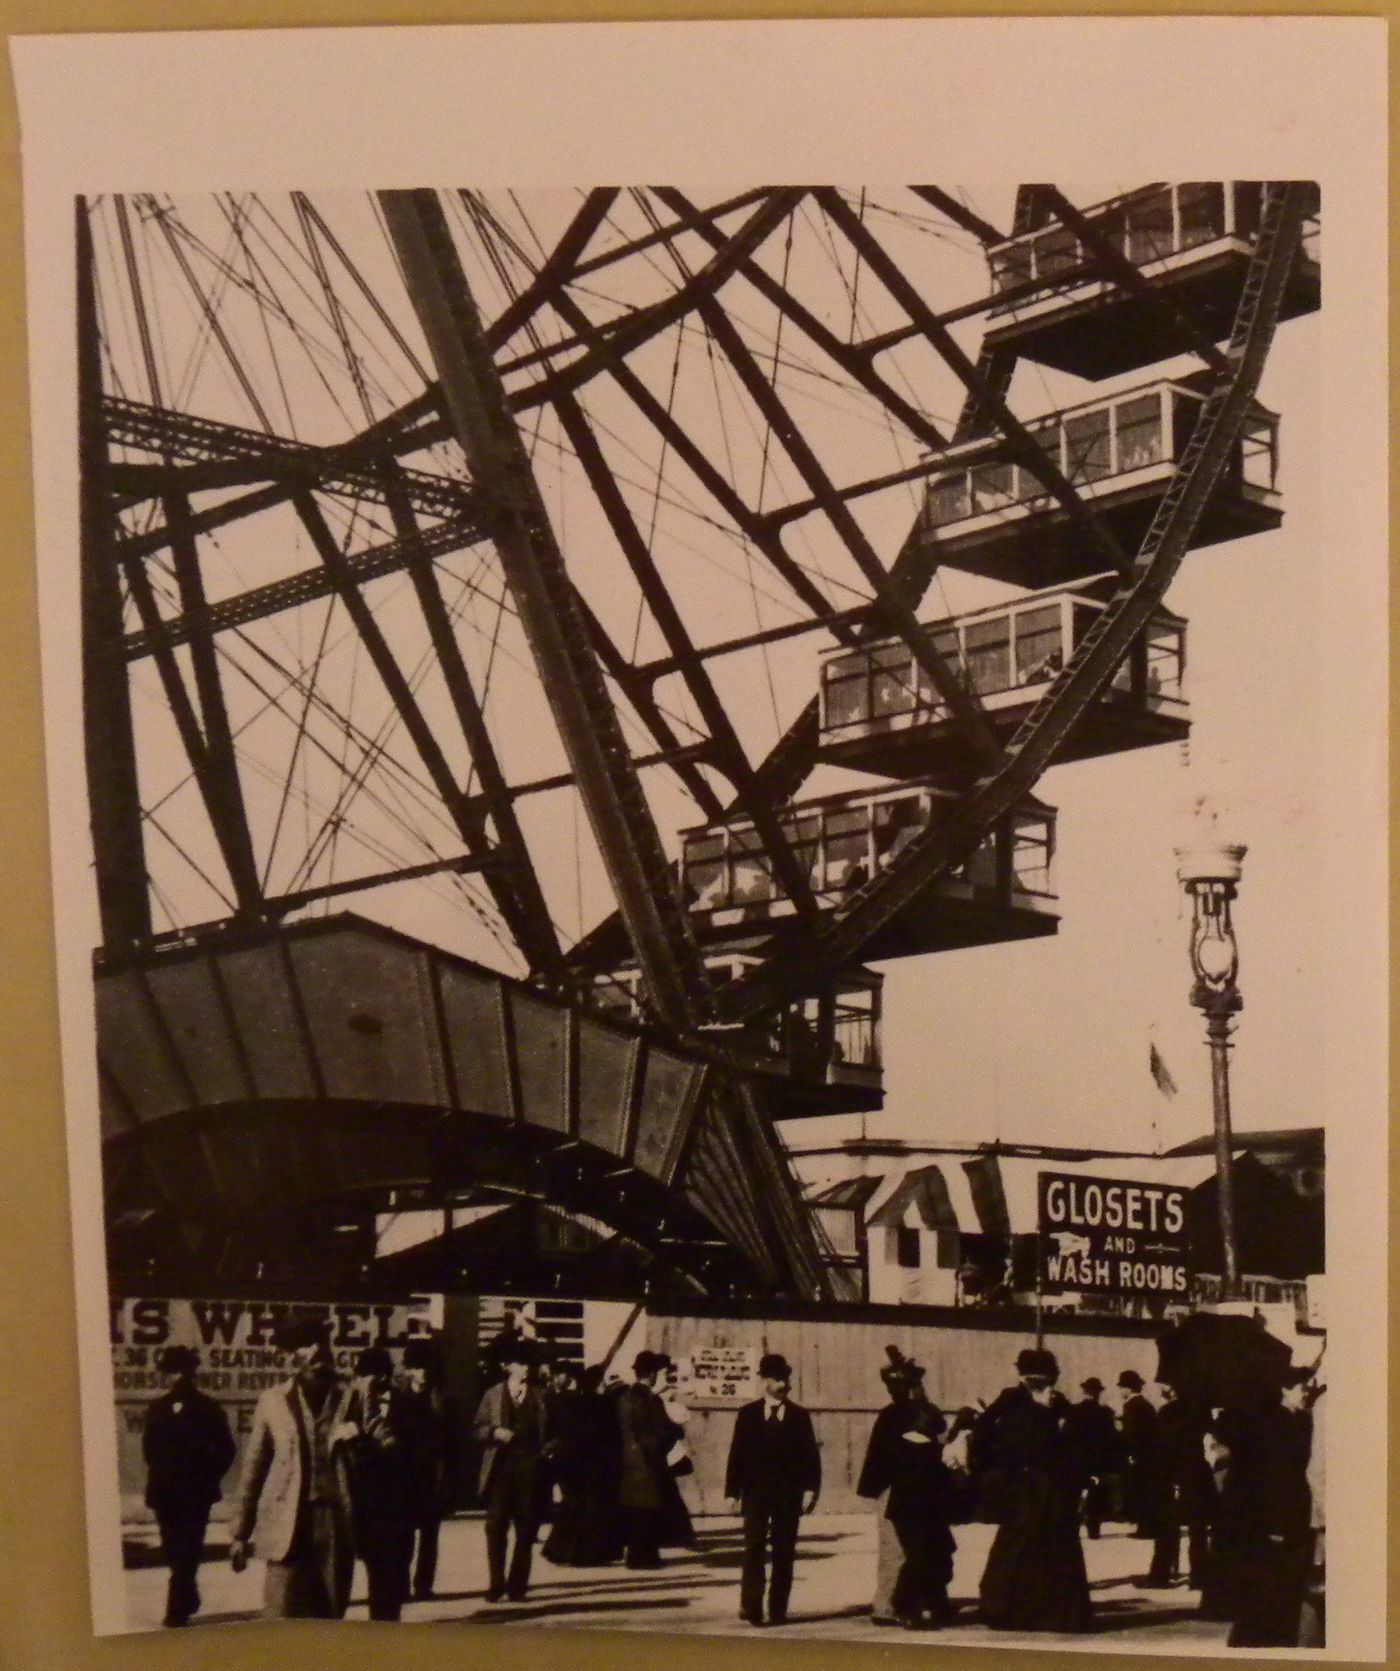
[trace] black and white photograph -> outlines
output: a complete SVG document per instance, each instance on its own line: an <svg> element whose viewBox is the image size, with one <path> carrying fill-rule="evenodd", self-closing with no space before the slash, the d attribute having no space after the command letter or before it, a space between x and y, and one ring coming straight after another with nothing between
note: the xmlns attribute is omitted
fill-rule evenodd
<svg viewBox="0 0 1400 1671"><path fill-rule="evenodd" d="M29 177L58 294L33 372L58 393L36 425L46 689L75 1218L96 1629L165 1631L297 1618L1195 1654L1379 1657L1384 1503L1337 1473L1385 1391L1385 442L1338 426L1383 401L1382 359L1356 340L1358 197L1331 152L1219 140L1193 171L1149 142L1062 148L1026 128L981 161L975 147L851 149L851 173L775 187L763 149L723 164L566 145L515 178L458 132L438 167L251 172L222 157L75 179L70 162ZM1329 1618L1328 1506L1362 1491L1337 1542ZM837 43L798 26L820 66Z"/></svg>

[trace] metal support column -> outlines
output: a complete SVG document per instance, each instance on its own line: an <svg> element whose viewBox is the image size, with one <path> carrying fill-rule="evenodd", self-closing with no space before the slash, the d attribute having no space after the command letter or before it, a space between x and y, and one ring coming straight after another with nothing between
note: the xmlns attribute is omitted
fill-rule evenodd
<svg viewBox="0 0 1400 1671"><path fill-rule="evenodd" d="M98 900L104 945L111 950L149 938L152 931L132 716L123 645L123 607L108 486L108 445L102 414L101 340L97 316L93 247L86 200L76 204L77 316L82 647L85 752Z"/></svg>
<svg viewBox="0 0 1400 1671"><path fill-rule="evenodd" d="M653 1010L666 1025L681 1033L695 1021L701 968L666 858L582 618L525 449L483 335L483 327L439 200L433 191L384 191L379 199L412 301L430 347L456 434L487 509L491 534L643 973Z"/></svg>

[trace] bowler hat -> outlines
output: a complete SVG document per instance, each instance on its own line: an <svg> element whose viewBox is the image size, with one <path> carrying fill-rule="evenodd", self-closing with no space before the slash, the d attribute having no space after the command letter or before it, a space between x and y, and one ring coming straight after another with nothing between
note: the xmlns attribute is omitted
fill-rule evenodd
<svg viewBox="0 0 1400 1671"><path fill-rule="evenodd" d="M200 1364L200 1356L197 1350L189 1346L176 1344L164 1348L158 1356L157 1365L161 1372L173 1376L196 1374Z"/></svg>
<svg viewBox="0 0 1400 1671"><path fill-rule="evenodd" d="M408 1341L403 1348L402 1363L405 1368L434 1369L438 1367L440 1356L436 1340L420 1337Z"/></svg>
<svg viewBox="0 0 1400 1671"><path fill-rule="evenodd" d="M362 1349L355 1360L355 1374L360 1377L375 1375L393 1375L393 1361L387 1349L381 1346L373 1345Z"/></svg>
<svg viewBox="0 0 1400 1671"><path fill-rule="evenodd" d="M645 1349L636 1355L633 1365L634 1374L639 1379L649 1379L661 1370L669 1369L673 1362L667 1354Z"/></svg>
<svg viewBox="0 0 1400 1671"><path fill-rule="evenodd" d="M1121 1372L1117 1379L1117 1386L1133 1391L1140 1392L1144 1386L1144 1379L1139 1373L1130 1369Z"/></svg>
<svg viewBox="0 0 1400 1671"><path fill-rule="evenodd" d="M1044 1348L1025 1348L1017 1355L1016 1368L1018 1375L1039 1375L1053 1380L1057 1378L1059 1373L1058 1362L1053 1353Z"/></svg>
<svg viewBox="0 0 1400 1671"><path fill-rule="evenodd" d="M758 1375L760 1379L770 1379L787 1381L792 1378L792 1370L788 1361L783 1355L776 1353L766 1353L761 1356L758 1366Z"/></svg>
<svg viewBox="0 0 1400 1671"><path fill-rule="evenodd" d="M1081 1382L1081 1390L1097 1394L1104 1390L1104 1384L1099 1378L1092 1376Z"/></svg>

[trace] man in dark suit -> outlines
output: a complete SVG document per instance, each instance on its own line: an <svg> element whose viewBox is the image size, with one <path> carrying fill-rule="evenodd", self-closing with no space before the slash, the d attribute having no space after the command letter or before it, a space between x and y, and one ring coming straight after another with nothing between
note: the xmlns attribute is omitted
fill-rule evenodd
<svg viewBox="0 0 1400 1671"><path fill-rule="evenodd" d="M1133 1537L1156 1540L1160 1531L1164 1506L1164 1484L1156 1407L1145 1397L1143 1376L1128 1368L1119 1374L1117 1384L1123 1396L1120 1420L1120 1430L1127 1466L1124 1507L1125 1517L1134 1523Z"/></svg>
<svg viewBox="0 0 1400 1671"><path fill-rule="evenodd" d="M412 1593L416 1599L428 1599L433 1595L438 1561L439 1531L444 1512L447 1464L444 1403L441 1387L441 1354L436 1340L410 1340L402 1350L405 1440L412 1460L415 1535L417 1550L412 1579Z"/></svg>
<svg viewBox="0 0 1400 1671"><path fill-rule="evenodd" d="M511 1344L501 1349L505 1378L488 1389L480 1403L474 1423L475 1436L483 1448L478 1490L485 1503L485 1524L488 1577L487 1602L524 1600L529 1580L533 1549L541 1518L542 1464L546 1442L545 1408L540 1392L530 1382L531 1354L524 1344ZM508 1541L513 1527L514 1545L507 1570Z"/></svg>
<svg viewBox="0 0 1400 1671"><path fill-rule="evenodd" d="M415 1526L414 1462L408 1438L407 1394L393 1383L394 1365L388 1349L375 1345L363 1349L356 1360L354 1377L338 1417L337 1460L343 1472L351 1509L356 1551L366 1568L369 1618L397 1622L408 1595Z"/></svg>
<svg viewBox="0 0 1400 1671"><path fill-rule="evenodd" d="M147 1408L143 1436L143 1452L148 1471L146 1501L157 1517L163 1554L170 1570L164 1625L171 1627L187 1626L201 1605L197 1578L211 1506L220 1497L222 1479L233 1461L236 1449L225 1413L215 1401L196 1389L195 1380L200 1360L195 1349L178 1345L166 1348L159 1360L160 1371L173 1377L172 1385Z"/></svg>
<svg viewBox="0 0 1400 1671"><path fill-rule="evenodd" d="M1091 1376L1080 1384L1084 1397L1070 1408L1065 1423L1065 1440L1074 1451L1086 1483L1082 1511L1083 1524L1090 1540L1099 1538L1110 1492L1110 1482L1121 1466L1121 1448L1113 1411L1100 1401L1104 1388L1100 1378Z"/></svg>
<svg viewBox="0 0 1400 1671"><path fill-rule="evenodd" d="M813 1509L822 1483L820 1457L809 1412L790 1401L791 1367L780 1354L768 1353L761 1358L758 1371L764 1397L741 1408L736 1419L726 1475L726 1495L743 1508L744 1556L741 1585L741 1618L756 1627L764 1624L765 1558L771 1549L767 1622L778 1626L785 1622L792 1580L799 1517Z"/></svg>
<svg viewBox="0 0 1400 1671"><path fill-rule="evenodd" d="M1175 1584L1179 1574L1181 1530L1184 1525L1188 1533L1188 1587L1200 1590L1208 1560L1208 1523L1212 1485L1211 1474L1204 1455L1204 1439L1211 1412L1181 1399L1172 1385L1162 1384L1162 1402L1158 1412L1157 1435L1161 1454L1163 1494L1162 1513L1148 1577L1160 1588Z"/></svg>

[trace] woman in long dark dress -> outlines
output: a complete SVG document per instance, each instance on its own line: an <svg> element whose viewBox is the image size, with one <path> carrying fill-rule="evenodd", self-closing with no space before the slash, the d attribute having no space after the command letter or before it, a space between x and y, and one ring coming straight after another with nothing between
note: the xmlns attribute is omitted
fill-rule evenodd
<svg viewBox="0 0 1400 1671"><path fill-rule="evenodd" d="M897 1438L891 1440L893 1470L885 1512L897 1534L903 1559L892 1593L893 1614L905 1628L935 1628L948 1622L953 1614L948 1594L956 1545L949 1523L954 1510L954 1482L941 1452L946 1423L943 1413L921 1396L901 1407L905 1419Z"/></svg>
<svg viewBox="0 0 1400 1671"><path fill-rule="evenodd" d="M1092 1605L1079 1533L1078 1515L1083 1479L1075 1448L1064 1433L1070 1405L1054 1387L1060 1370L1052 1352L1029 1348L1017 1356L1018 1384L1000 1393L983 1418L982 1449L1000 1522L980 1585L981 1618L991 1629L1082 1632L1092 1628Z"/></svg>
<svg viewBox="0 0 1400 1671"><path fill-rule="evenodd" d="M662 1548L694 1546L693 1528L668 1460L684 1430L670 1417L658 1390L672 1364L667 1355L646 1350L639 1353L634 1364L635 1381L618 1395L616 1407L621 1431L621 1467L620 1500L626 1544L626 1566L641 1569L660 1567Z"/></svg>
<svg viewBox="0 0 1400 1671"><path fill-rule="evenodd" d="M610 1564L619 1558L623 1549L619 1502L621 1446L616 1399L602 1393L603 1367L594 1366L584 1371L579 1387L563 1396L558 1403L554 1468L560 1499L549 1536L541 1552L555 1565L593 1566Z"/></svg>

